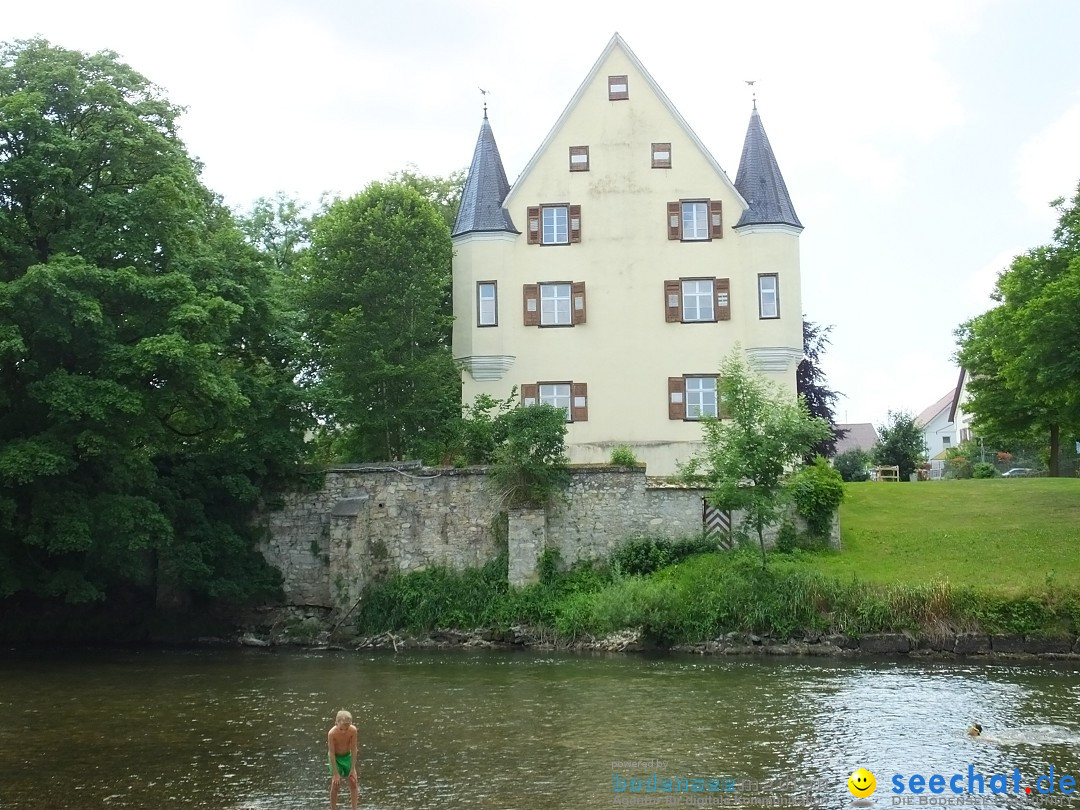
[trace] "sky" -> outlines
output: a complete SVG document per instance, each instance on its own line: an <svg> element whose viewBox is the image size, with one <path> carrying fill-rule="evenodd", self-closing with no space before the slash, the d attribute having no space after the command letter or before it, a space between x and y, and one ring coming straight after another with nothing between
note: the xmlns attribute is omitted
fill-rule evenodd
<svg viewBox="0 0 1080 810"><path fill-rule="evenodd" d="M492 0L301 0L150 2L39 0L3 4L0 41L42 36L58 46L90 52L112 49L184 107L180 136L204 166L203 179L235 209L245 211L256 198L282 192L315 206L324 195L351 195L411 164L424 174L443 175L468 166L482 117L481 87L488 90L489 118L511 183L531 158L614 33L620 34L733 180L752 104L747 80L754 80L758 108L801 222L803 309L808 320L833 327L822 364L829 386L840 393L836 421L885 423L889 410L918 413L956 387L955 328L990 307L995 279L1017 253L1050 241L1057 217L1049 201L1074 195L1080 178L1080 61L1075 56L1080 4L1071 0L911 0L905 3L801 2L666 4L600 0L531 4Z"/></svg>

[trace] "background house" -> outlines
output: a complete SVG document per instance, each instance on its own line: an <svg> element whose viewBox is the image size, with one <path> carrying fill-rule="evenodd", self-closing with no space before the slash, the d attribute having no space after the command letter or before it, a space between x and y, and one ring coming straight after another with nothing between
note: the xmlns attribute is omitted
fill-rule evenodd
<svg viewBox="0 0 1080 810"><path fill-rule="evenodd" d="M927 450L928 458L932 460L944 458L945 451L956 444L956 433L952 418L953 403L956 397L956 390L952 389L921 412L916 419L916 425L921 429Z"/></svg>
<svg viewBox="0 0 1080 810"><path fill-rule="evenodd" d="M567 443L571 462L604 462L615 446L628 445L652 474L669 474L701 444L700 417L717 413L717 370L723 357L739 344L752 366L795 396L797 366L803 356L799 235L802 229L755 105L752 111L734 184L623 40L615 34L512 188L509 184L485 110L454 233L454 356L463 367L463 400L469 403L480 392L504 399L515 386L524 403L545 402L567 409Z"/></svg>
<svg viewBox="0 0 1080 810"><path fill-rule="evenodd" d="M875 427L872 423L848 423L844 424L836 424L838 429L845 432L842 438L837 441L834 457L843 453L858 449L869 453L877 442L878 438Z"/></svg>

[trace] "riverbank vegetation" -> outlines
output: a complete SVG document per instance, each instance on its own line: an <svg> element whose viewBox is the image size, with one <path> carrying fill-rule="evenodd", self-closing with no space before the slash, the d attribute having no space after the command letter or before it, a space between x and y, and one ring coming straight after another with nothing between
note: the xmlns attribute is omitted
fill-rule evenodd
<svg viewBox="0 0 1080 810"><path fill-rule="evenodd" d="M1005 480L932 482L913 486L867 483L851 487L841 514L844 551L771 552L767 568L752 551L719 552L699 538L672 544L642 538L627 544L608 560L563 570L550 550L542 560L540 582L518 590L505 584L506 558L496 559L482 569L458 573L439 568L396 577L368 588L356 625L362 635L404 629L415 633L440 628L504 630L524 623L568 641L588 635L599 637L629 628L640 628L644 636L660 644L699 642L732 632L765 635L782 640L805 633L839 633L851 636L881 632L907 632L922 638L962 632L1053 638L1080 634L1080 514L1080 481L1047 479Z"/></svg>

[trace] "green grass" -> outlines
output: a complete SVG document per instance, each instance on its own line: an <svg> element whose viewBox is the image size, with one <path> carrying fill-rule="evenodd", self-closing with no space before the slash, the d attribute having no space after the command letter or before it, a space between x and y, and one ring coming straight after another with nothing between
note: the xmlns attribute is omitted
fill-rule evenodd
<svg viewBox="0 0 1080 810"><path fill-rule="evenodd" d="M840 517L844 547L842 552L771 553L765 570L755 550L703 554L700 541L671 543L642 538L628 542L613 558L559 573L557 557L549 553L542 558L540 582L522 589L507 586L505 556L480 568L460 573L439 568L395 576L369 586L357 618L357 629L366 634L401 628L417 631L438 627L503 628L522 623L549 630L564 639L606 634L625 628L641 628L646 637L663 643L701 641L729 631L765 633L782 640L806 630L852 634L905 630L924 638L957 631L1051 637L1080 634L1080 479L993 479L910 484L850 483Z"/></svg>
<svg viewBox="0 0 1080 810"><path fill-rule="evenodd" d="M966 480L898 484L870 482L846 484L846 499L840 510L843 552L804 556L807 564L823 574L883 584L926 584L934 581L988 587L1010 595L1045 588L1048 584L1080 590L1080 479L1033 478Z"/></svg>

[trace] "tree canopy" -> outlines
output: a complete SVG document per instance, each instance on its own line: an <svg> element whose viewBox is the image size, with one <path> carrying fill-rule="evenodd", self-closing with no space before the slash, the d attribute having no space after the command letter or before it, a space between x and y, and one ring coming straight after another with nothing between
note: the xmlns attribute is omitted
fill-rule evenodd
<svg viewBox="0 0 1080 810"><path fill-rule="evenodd" d="M112 586L134 583L150 590L175 589L199 596L239 600L276 591L279 576L256 554L252 512L262 496L295 472L307 413L294 382L296 333L282 322L283 291L272 265L245 240L234 219L199 179L199 164L188 155L175 129L180 110L154 85L110 52L86 55L34 39L0 48L0 598L23 592L80 602L103 598Z"/></svg>
<svg viewBox="0 0 1080 810"><path fill-rule="evenodd" d="M736 352L723 361L718 382L721 419L702 419L704 450L688 462L682 470L684 479L706 485L711 491L707 499L715 506L727 510L743 510L745 517L745 526L756 533L765 560L764 528L777 521L789 501L784 485L789 475L811 448L829 436L830 429L826 419L810 416L803 400L792 401L790 396L752 372Z"/></svg>
<svg viewBox="0 0 1080 810"><path fill-rule="evenodd" d="M903 482L909 481L918 464L926 460L927 450L922 430L918 426L914 415L905 411L888 411L887 423L878 427L878 441L872 450L873 459L877 464L885 466L897 466L899 470L899 480Z"/></svg>
<svg viewBox="0 0 1080 810"><path fill-rule="evenodd" d="M830 426L830 434L812 448L805 461L810 464L817 455L829 458L835 454L837 441L846 435L846 431L839 429L836 424L834 407L840 394L829 388L825 373L821 366L821 358L830 343L829 334L833 327L820 325L803 320L803 338L804 358L797 367L797 393L805 401L809 415L824 419Z"/></svg>
<svg viewBox="0 0 1080 810"><path fill-rule="evenodd" d="M444 442L443 429L460 414L460 374L451 358L451 246L449 228L434 205L408 185L374 183L358 196L334 202L313 220L311 246L304 258L298 295L304 312L304 330L311 342L318 401L323 417L323 429L333 457L346 460L375 461L419 457Z"/></svg>
<svg viewBox="0 0 1080 810"><path fill-rule="evenodd" d="M973 415L973 427L996 446L1007 447L1030 436L1034 430L1042 434L1050 454L1050 475L1059 475L1059 444L1063 434L1071 437L1080 431L1080 335L1076 313L1080 312L1080 186L1071 202L1054 201L1060 217L1051 244L1034 248L1017 257L998 279L992 297L998 305L961 325L957 332L959 347L956 357L966 371L969 400L965 406Z"/></svg>

